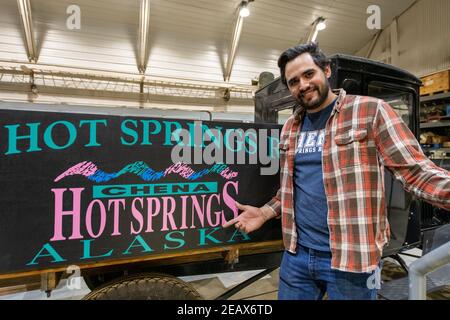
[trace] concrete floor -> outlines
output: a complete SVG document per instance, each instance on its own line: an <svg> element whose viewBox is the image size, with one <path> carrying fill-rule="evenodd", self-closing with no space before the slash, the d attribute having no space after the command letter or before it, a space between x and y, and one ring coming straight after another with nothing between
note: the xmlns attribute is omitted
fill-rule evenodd
<svg viewBox="0 0 450 320"><path fill-rule="evenodd" d="M196 276L180 277L184 281L191 283L204 299L214 299L236 285L264 270L255 270L256 271L222 273L220 274L212 274ZM79 300L89 293L90 291L83 279L80 279L80 289L69 289L67 285L67 280L63 279L55 290L53 290L49 299L44 291L37 290L27 291L0 296L0 300ZM275 271L242 290L229 299L235 300L238 299L250 299L269 300L276 299L278 280L278 268Z"/></svg>
<svg viewBox="0 0 450 320"><path fill-rule="evenodd" d="M196 290L200 293L203 298L208 300L216 298L234 286L264 270L255 270L244 272L235 272L195 276L181 277L181 279L192 284ZM80 279L80 289L69 289L66 280L62 280L58 287L54 290L49 298L43 292L36 290L0 296L1 300L77 300L81 299L90 292L84 281ZM279 269L277 269L232 296L229 300L277 300L278 275ZM408 256L402 256L408 265L413 262L415 258ZM420 255L422 251L414 249L407 252L416 255ZM397 263L395 260L389 259L390 262Z"/></svg>

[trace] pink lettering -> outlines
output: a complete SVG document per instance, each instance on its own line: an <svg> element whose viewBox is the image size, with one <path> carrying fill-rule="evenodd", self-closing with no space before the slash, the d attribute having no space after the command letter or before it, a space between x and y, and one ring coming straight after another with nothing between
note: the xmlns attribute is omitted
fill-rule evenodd
<svg viewBox="0 0 450 320"><path fill-rule="evenodd" d="M223 188L223 198L224 202L233 212L233 218L236 218L238 215L238 210L235 204L235 200L230 196L228 192L228 188L229 186L234 188L236 195L238 192L238 182L228 181L230 182L226 182ZM222 214L222 225L226 222L225 218Z"/></svg>
<svg viewBox="0 0 450 320"><path fill-rule="evenodd" d="M159 214L161 205L160 205L158 198L147 198L147 206L148 204L147 213L147 227L146 232L153 232L152 223L154 217L155 217ZM153 205L153 203L155 205L155 209Z"/></svg>
<svg viewBox="0 0 450 320"><path fill-rule="evenodd" d="M68 189L73 193L73 210L63 210L63 196L67 188L57 188L55 189L51 189L55 196L55 215L54 230L54 234L50 241L58 241L67 239L62 235L62 224L63 216L72 216L72 234L68 239L82 239L83 237L80 232L80 222L81 200L81 194L84 188L72 188Z"/></svg>
<svg viewBox="0 0 450 320"><path fill-rule="evenodd" d="M175 198L171 197L162 197L163 203L163 226L161 230L161 231L165 231L169 230L167 226L167 223L169 219L171 230L178 230L174 221L173 214L176 208ZM171 207L169 211L169 208L169 200L171 204Z"/></svg>
<svg viewBox="0 0 450 320"><path fill-rule="evenodd" d="M114 222L114 226L113 233L110 235L113 236L121 235L121 234L119 230L119 223L120 207L122 207L122 209L125 209L125 199L112 199L108 201L108 210L112 209L111 208L111 205L113 205Z"/></svg>
<svg viewBox="0 0 450 320"><path fill-rule="evenodd" d="M190 196L181 196L182 204L182 208L181 206L182 212L182 220L181 227L179 228L180 230L185 229L187 229L186 219L187 213L187 198Z"/></svg>
<svg viewBox="0 0 450 320"><path fill-rule="evenodd" d="M191 228L195 228L195 215L196 217L196 214L200 221L201 227L204 227L204 215L205 195L201 195L202 199L202 204L201 208L200 205L198 201L196 196L191 196L192 204L192 221Z"/></svg>
<svg viewBox="0 0 450 320"><path fill-rule="evenodd" d="M98 238L103 232L105 228L106 222L106 209L104 205L100 200L96 199L91 202L90 203L87 209L86 214L86 228L88 232L89 235L93 238ZM94 233L92 229L92 220L93 208L95 204L97 204L100 210L100 223L99 230L97 234Z"/></svg>
<svg viewBox="0 0 450 320"><path fill-rule="evenodd" d="M219 226L220 222L220 219L223 212L223 210L214 212L215 220L215 222L212 221L212 210L211 208L213 199L216 199L218 205L220 205L220 198L219 194L212 194L209 198L207 202L207 218L208 224L212 227L214 227Z"/></svg>
<svg viewBox="0 0 450 320"><path fill-rule="evenodd" d="M136 219L139 224L139 228L137 229L134 228L133 220L130 224L131 224L131 234L138 234L142 231L143 225L143 216L141 212L136 208L137 204L138 203L139 203L141 208L143 208L143 198L137 198L133 199L131 207L133 217ZM153 231L152 229L151 232Z"/></svg>

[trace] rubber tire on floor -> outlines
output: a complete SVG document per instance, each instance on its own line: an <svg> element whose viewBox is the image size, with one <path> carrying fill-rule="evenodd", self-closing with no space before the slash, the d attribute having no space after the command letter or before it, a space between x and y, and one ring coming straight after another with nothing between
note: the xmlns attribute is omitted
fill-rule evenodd
<svg viewBox="0 0 450 320"><path fill-rule="evenodd" d="M200 295L190 284L170 275L160 274L139 274L121 278L106 284L86 295L82 300L197 300L202 299Z"/></svg>
<svg viewBox="0 0 450 320"><path fill-rule="evenodd" d="M120 278L124 277L124 273L122 272L116 272L114 273L108 273L101 275L101 279L98 275L83 275L83 278L88 288L92 291L99 288L104 286L105 284L110 283L113 281L115 281ZM138 273L142 275L142 272Z"/></svg>

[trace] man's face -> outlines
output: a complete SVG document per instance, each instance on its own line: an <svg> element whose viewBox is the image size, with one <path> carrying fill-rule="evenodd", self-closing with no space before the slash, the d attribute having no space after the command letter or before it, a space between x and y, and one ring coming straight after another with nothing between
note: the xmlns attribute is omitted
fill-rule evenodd
<svg viewBox="0 0 450 320"><path fill-rule="evenodd" d="M303 53L286 64L285 75L287 85L292 95L299 103L303 107L308 110L313 110L321 106L327 98L329 91L329 86L328 79L331 75L331 71L328 65L324 71L314 63L313 59L309 53Z"/></svg>

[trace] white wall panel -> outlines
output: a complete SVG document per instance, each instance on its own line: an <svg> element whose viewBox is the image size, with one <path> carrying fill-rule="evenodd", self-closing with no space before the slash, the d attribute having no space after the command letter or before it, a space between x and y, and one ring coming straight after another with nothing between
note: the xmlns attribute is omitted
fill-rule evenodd
<svg viewBox="0 0 450 320"><path fill-rule="evenodd" d="M399 19L399 23L405 26L403 31L404 37L400 39L400 47L406 58L399 66L407 69L420 76L441 70L450 68L450 1L446 0L422 0L417 3L417 7L411 12L406 14ZM407 28L408 25L416 27Z"/></svg>
<svg viewBox="0 0 450 320"><path fill-rule="evenodd" d="M398 18L398 38L399 54L398 67L405 69L419 77L428 74L438 71L450 68L450 1L446 0L419 0ZM383 32L372 53L371 58L381 60L382 53L390 50L391 46L390 39L390 29L388 26ZM368 43L355 54L363 56L367 53L369 45Z"/></svg>

